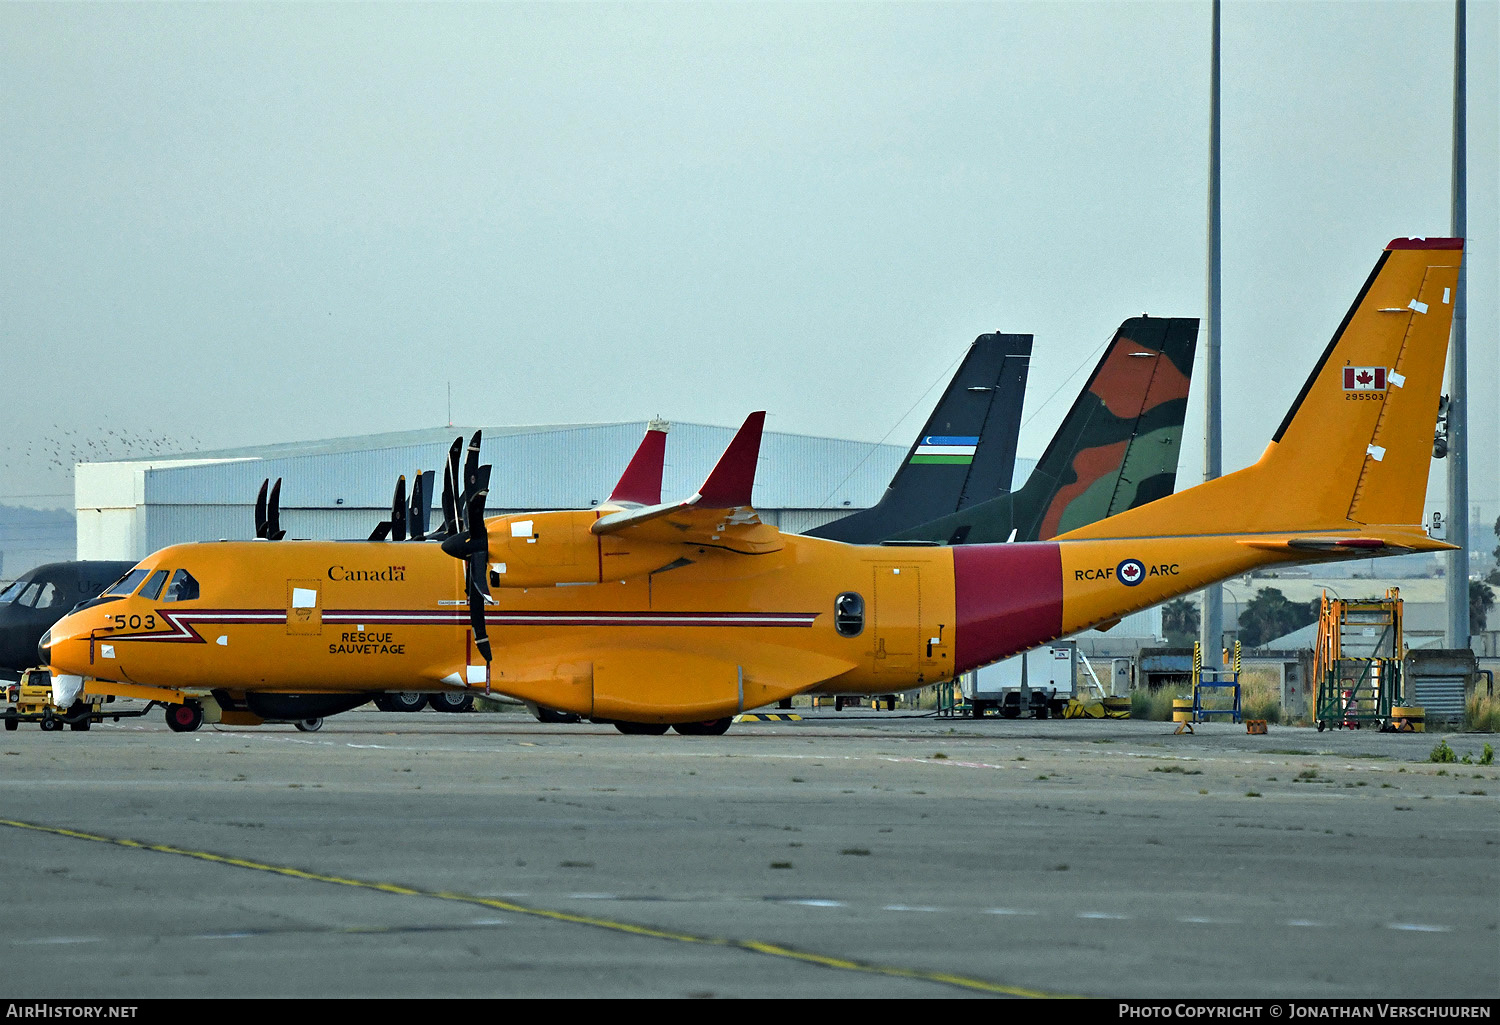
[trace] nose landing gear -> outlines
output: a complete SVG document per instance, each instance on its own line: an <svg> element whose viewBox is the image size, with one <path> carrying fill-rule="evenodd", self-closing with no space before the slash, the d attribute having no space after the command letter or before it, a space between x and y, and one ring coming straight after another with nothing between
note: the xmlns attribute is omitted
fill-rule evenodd
<svg viewBox="0 0 1500 1025"><path fill-rule="evenodd" d="M166 707L165 716L167 724L172 731L182 733L195 731L201 727L204 719L202 708L196 704L173 704Z"/></svg>

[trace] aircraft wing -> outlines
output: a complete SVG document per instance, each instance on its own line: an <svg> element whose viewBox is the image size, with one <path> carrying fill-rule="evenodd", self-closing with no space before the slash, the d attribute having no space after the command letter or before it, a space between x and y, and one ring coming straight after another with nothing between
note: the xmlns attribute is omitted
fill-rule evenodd
<svg viewBox="0 0 1500 1025"><path fill-rule="evenodd" d="M634 540L713 547L743 554L766 554L784 547L776 527L762 522L750 503L765 415L762 411L750 414L698 492L687 500L620 510L600 517L590 528L595 536L618 535Z"/></svg>

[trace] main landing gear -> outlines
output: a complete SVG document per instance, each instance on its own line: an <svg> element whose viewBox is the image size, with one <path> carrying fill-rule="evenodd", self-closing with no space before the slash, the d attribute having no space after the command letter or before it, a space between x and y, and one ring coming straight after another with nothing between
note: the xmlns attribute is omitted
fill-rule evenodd
<svg viewBox="0 0 1500 1025"><path fill-rule="evenodd" d="M172 731L182 733L197 731L204 722L202 707L196 704L173 704L166 707L165 716L167 724Z"/></svg>
<svg viewBox="0 0 1500 1025"><path fill-rule="evenodd" d="M629 735L664 735L670 728L682 735L703 736L716 736L724 734L732 724L733 716L724 718L704 721L672 724L652 723L640 723L615 721L614 725L619 732Z"/></svg>

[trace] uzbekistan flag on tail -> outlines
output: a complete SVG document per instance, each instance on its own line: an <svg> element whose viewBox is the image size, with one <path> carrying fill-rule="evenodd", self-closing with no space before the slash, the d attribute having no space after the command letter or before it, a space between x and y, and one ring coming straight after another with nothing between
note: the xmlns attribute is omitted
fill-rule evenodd
<svg viewBox="0 0 1500 1025"><path fill-rule="evenodd" d="M971 464L978 441L978 436L925 436L920 439L909 464Z"/></svg>

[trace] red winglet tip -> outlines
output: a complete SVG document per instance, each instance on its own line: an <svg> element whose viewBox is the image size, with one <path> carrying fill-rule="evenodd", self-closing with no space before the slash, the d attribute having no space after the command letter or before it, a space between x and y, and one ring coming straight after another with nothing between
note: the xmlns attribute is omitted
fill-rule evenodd
<svg viewBox="0 0 1500 1025"><path fill-rule="evenodd" d="M750 505L766 411L758 411L749 415L720 458L714 469L699 491L700 498L697 505L704 508L732 508Z"/></svg>
<svg viewBox="0 0 1500 1025"><path fill-rule="evenodd" d="M666 431L649 428L622 476L609 497L610 501L630 502L646 506L660 505L665 449Z"/></svg>
<svg viewBox="0 0 1500 1025"><path fill-rule="evenodd" d="M1415 250L1462 250L1465 239L1446 237L1444 238L1395 238L1387 245L1386 250L1410 249Z"/></svg>

